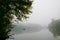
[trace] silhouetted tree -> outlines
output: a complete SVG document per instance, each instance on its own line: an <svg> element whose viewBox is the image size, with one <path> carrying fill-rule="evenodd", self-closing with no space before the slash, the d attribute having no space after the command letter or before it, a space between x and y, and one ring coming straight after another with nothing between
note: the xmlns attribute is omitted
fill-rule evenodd
<svg viewBox="0 0 60 40"><path fill-rule="evenodd" d="M21 21L24 19L28 18L27 14L29 14L31 13L30 8L31 8L32 2L31 0L0 0L0 40L5 40L9 38L10 38L11 35L10 32L12 29L13 28L12 24L11 20L12 22L12 18L13 20L15 15L17 19ZM29 13L29 12L30 12L30 13Z"/></svg>
<svg viewBox="0 0 60 40"><path fill-rule="evenodd" d="M55 36L60 36L60 19L56 20L52 20L52 21L49 25L49 29L53 34Z"/></svg>

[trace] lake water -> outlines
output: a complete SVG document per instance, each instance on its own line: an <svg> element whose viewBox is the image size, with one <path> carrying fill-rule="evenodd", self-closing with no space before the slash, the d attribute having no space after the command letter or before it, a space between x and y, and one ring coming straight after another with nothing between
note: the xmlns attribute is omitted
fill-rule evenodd
<svg viewBox="0 0 60 40"><path fill-rule="evenodd" d="M45 28L43 29L38 32L26 33L19 34L15 35L13 40L60 40L60 37L59 36L55 37L53 35L47 28Z"/></svg>

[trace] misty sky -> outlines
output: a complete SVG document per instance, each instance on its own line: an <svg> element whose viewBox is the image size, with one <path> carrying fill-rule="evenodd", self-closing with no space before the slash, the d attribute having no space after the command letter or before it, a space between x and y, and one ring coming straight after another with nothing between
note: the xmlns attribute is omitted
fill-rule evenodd
<svg viewBox="0 0 60 40"><path fill-rule="evenodd" d="M33 6L32 10L32 14L31 14L29 19L27 20L29 21L25 21L29 23L34 23L42 25L48 25L48 23L50 23L52 18L55 19L59 19L60 17L60 0L33 0L33 3L32 8Z"/></svg>

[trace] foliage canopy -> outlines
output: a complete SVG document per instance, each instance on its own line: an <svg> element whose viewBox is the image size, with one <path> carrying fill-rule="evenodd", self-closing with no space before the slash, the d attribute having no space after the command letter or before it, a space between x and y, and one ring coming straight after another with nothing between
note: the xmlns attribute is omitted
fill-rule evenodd
<svg viewBox="0 0 60 40"><path fill-rule="evenodd" d="M5 40L11 36L11 34L9 34L11 30L13 27L11 25L13 24L11 22L14 17L13 15L15 15L16 16L18 20L23 21L21 20L25 19L29 17L26 15L31 13L30 9L32 4L32 1L30 0L0 0L0 38L1 40Z"/></svg>

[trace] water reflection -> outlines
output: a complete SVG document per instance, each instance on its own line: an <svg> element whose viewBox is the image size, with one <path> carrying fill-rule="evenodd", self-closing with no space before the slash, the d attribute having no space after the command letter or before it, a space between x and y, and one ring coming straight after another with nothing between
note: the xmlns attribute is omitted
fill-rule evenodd
<svg viewBox="0 0 60 40"><path fill-rule="evenodd" d="M45 28L43 29L38 32L34 32L30 33L31 32L27 33L17 34L14 36L14 40L60 40L60 36L54 37L52 33L50 32L48 28ZM10 40L11 40L11 39L10 38Z"/></svg>
<svg viewBox="0 0 60 40"><path fill-rule="evenodd" d="M25 24L24 26L22 26L24 28L25 25L26 27L25 27L26 29L23 29L23 30L26 30L24 32L21 33L20 32L19 30L21 27L20 28L19 27L16 29L15 30L18 30L14 32L17 32L17 34L16 35L14 35L14 40L60 40L60 22L58 20L53 20L49 25L47 29L45 26L44 28L41 28L41 26L38 25L39 26L35 25L34 26L31 24L27 26ZM29 27L29 26L31 26ZM27 28L26 28L27 27ZM18 28L19 28L19 29ZM18 32L17 31L18 31ZM10 40L11 40L11 39Z"/></svg>
<svg viewBox="0 0 60 40"><path fill-rule="evenodd" d="M20 34L13 36L16 38L13 40L60 40L60 37L56 37L56 39L51 32L46 28L42 29L41 31L32 33L26 33Z"/></svg>

